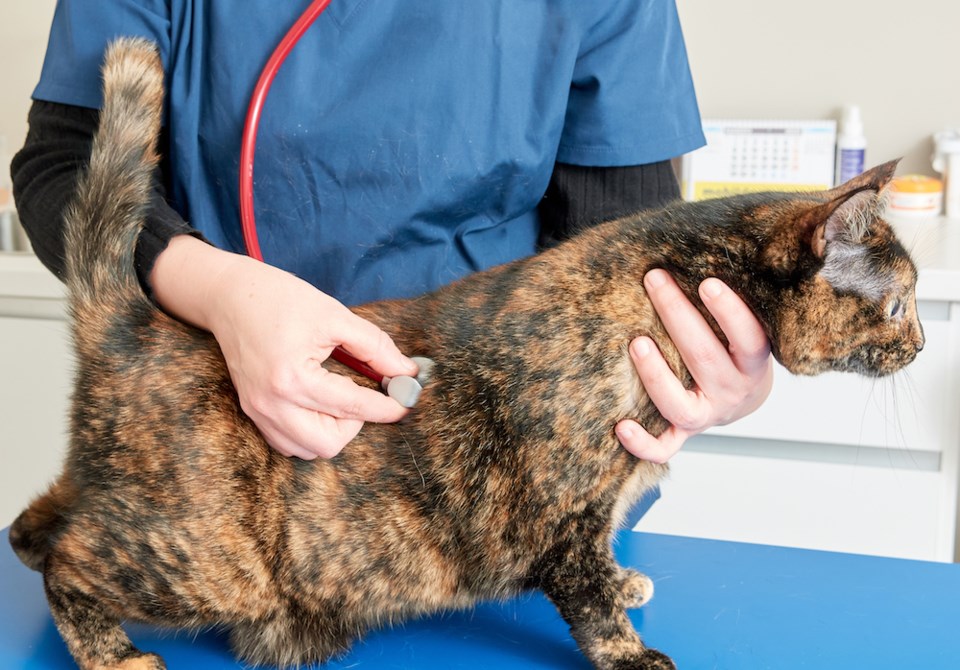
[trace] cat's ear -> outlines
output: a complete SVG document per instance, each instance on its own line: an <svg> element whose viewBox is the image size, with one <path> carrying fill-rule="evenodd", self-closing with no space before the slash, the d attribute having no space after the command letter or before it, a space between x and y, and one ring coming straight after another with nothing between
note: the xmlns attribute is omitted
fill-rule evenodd
<svg viewBox="0 0 960 670"><path fill-rule="evenodd" d="M816 207L805 215L801 225L806 230L811 248L815 255L820 258L824 256L827 243L835 239L841 239L854 244L862 241L868 230L871 220L876 217L882 208L881 193L893 178L899 159L873 168L828 192L828 201Z"/></svg>
<svg viewBox="0 0 960 670"><path fill-rule="evenodd" d="M867 189L879 192L883 190L893 178L898 165L901 159L895 159L870 169L831 190L831 193L842 194L846 193L853 194Z"/></svg>

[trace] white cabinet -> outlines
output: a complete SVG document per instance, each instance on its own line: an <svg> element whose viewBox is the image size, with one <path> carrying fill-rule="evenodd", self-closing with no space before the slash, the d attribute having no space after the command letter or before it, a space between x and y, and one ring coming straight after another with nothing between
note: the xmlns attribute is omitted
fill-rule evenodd
<svg viewBox="0 0 960 670"><path fill-rule="evenodd" d="M42 493L58 472L65 451L68 401L72 379L73 361L68 342L68 330L62 299L62 286L29 254L0 254L0 527L6 527L36 494Z"/></svg>
<svg viewBox="0 0 960 670"><path fill-rule="evenodd" d="M728 444L711 445L715 450L702 450L692 443L673 459L671 479L662 485L662 496L637 526L641 530L663 533L835 551L931 560L952 560L955 514L948 494L956 488L948 485L940 472L887 465L804 460L776 455L742 455L726 448Z"/></svg>

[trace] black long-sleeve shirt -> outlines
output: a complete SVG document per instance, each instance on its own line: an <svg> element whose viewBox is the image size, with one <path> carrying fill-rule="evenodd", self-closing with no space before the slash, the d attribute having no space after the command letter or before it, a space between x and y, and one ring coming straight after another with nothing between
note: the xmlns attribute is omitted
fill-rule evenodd
<svg viewBox="0 0 960 670"><path fill-rule="evenodd" d="M15 156L11 165L15 199L20 219L38 257L54 274L63 279L65 274L63 220L64 211L73 195L80 173L89 160L99 115L98 110L36 100L29 111L29 130L25 145ZM679 188L669 160L645 165L622 167L587 167L557 163L539 208L541 225L539 244L541 248L549 247L596 223L643 209L659 206L679 196ZM158 168L143 231L139 239L136 254L137 271L142 284L149 291L148 277L157 258L174 236L181 234L199 235L167 201L162 170Z"/></svg>

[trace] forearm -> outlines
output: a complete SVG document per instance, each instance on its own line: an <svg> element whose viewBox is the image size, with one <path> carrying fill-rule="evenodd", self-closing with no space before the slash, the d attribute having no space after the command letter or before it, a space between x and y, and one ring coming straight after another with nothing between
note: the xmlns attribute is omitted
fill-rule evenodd
<svg viewBox="0 0 960 670"><path fill-rule="evenodd" d="M306 459L335 456L358 432L364 421L392 422L401 419L407 411L387 395L361 385L322 366L335 346L341 346L385 376L416 375L416 365L401 354L387 334L295 275L245 256L222 251L189 236L179 236L159 255L151 276L157 301L171 315L212 332L220 348L243 411L253 420L271 446L282 454Z"/></svg>
<svg viewBox="0 0 960 670"><path fill-rule="evenodd" d="M39 102L34 102L28 115L29 129L24 147L16 154L11 164L14 195L20 219L38 257L56 276L63 279L66 271L63 232L63 215L73 193L83 168L89 161L93 134L97 128L98 110Z"/></svg>
<svg viewBox="0 0 960 670"><path fill-rule="evenodd" d="M595 224L646 209L656 208L680 197L679 185L669 160L643 165L615 167L593 167L557 163L546 192L538 208L541 226L538 243L541 248L548 248Z"/></svg>
<svg viewBox="0 0 960 670"><path fill-rule="evenodd" d="M182 321L213 332L218 321L215 311L221 305L223 297L219 292L233 280L229 273L236 272L235 278L244 277L244 264L259 262L252 259L219 249L190 235L180 235L171 239L164 249L157 257L148 278L155 300L166 312Z"/></svg>

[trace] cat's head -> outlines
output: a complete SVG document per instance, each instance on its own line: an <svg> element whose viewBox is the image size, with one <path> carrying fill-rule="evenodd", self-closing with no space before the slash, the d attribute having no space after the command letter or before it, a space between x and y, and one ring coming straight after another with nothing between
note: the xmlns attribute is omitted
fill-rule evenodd
<svg viewBox="0 0 960 670"><path fill-rule="evenodd" d="M764 251L765 261L773 267L807 267L795 290L787 292L783 304L778 306L778 326L771 339L775 356L786 368L797 374L815 374L829 370L848 371L874 376L891 374L911 362L924 345L924 335L917 313L915 293L917 269L884 217L884 189L892 178L897 161L879 166L836 188L819 194L812 200L794 199L784 220L790 229L775 236Z"/></svg>

